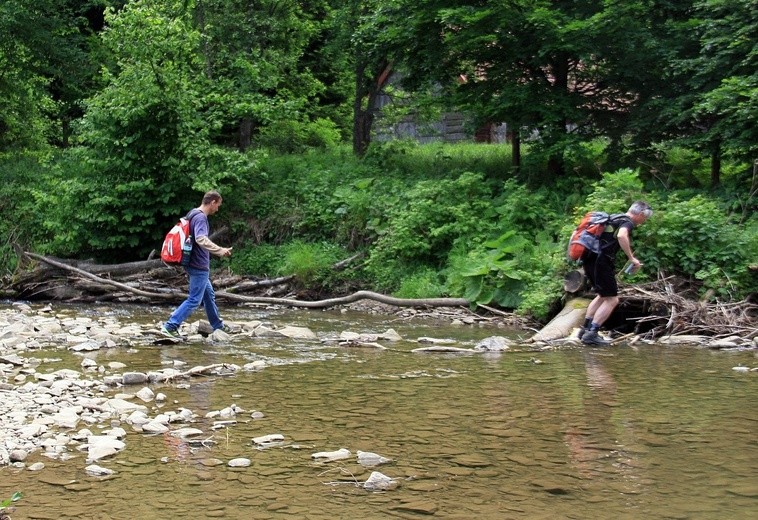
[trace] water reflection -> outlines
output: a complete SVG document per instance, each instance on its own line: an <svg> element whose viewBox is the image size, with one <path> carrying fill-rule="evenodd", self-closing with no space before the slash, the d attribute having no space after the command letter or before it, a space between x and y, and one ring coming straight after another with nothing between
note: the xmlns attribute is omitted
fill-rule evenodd
<svg viewBox="0 0 758 520"><path fill-rule="evenodd" d="M163 409L189 408L198 418L190 426L202 429L216 444L198 448L171 436L128 433L126 451L101 463L119 472L108 480L85 476L83 455L64 463L45 460L47 468L40 474L8 468L0 469L0 498L20 488L26 494L13 518L241 518L445 518L472 519L531 518L752 518L758 506L756 374L734 374L731 366L755 364L753 354L659 348L568 349L554 352L513 352L498 356L417 355L410 352L418 344L403 341L388 351L354 350L323 344L268 341L235 342L227 346L198 345L167 349L145 346L132 353L114 351L108 355L136 369L155 368L163 363L185 362L189 366L263 359L278 361L263 371L226 378L190 380L189 386L167 384L153 389L169 396ZM268 317L278 323L308 326L321 335L335 336L344 329L378 334L390 326L381 318L298 312ZM357 486L372 472L351 459L329 463L315 462L310 454L342 448L380 453L394 461L376 469L402 482L394 492L370 493ZM435 323L391 324L404 337L454 337L467 344L504 331L445 327ZM205 415L233 404L247 411L226 429L212 431L213 420ZM281 445L257 450L250 439L279 432L286 439ZM239 456L252 459L252 467L232 470L224 463ZM253 409L264 413L262 420L250 417Z"/></svg>

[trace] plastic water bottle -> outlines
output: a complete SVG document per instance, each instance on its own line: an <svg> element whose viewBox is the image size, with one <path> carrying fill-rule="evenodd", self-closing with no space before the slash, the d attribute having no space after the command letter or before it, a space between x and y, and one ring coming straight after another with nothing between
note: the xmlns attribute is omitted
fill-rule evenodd
<svg viewBox="0 0 758 520"><path fill-rule="evenodd" d="M637 266L633 263L632 262L628 262L623 271L626 275L631 275L635 274L638 270Z"/></svg>
<svg viewBox="0 0 758 520"><path fill-rule="evenodd" d="M189 265L192 248L192 243L191 236L187 236L182 246L182 252L181 265L185 267Z"/></svg>

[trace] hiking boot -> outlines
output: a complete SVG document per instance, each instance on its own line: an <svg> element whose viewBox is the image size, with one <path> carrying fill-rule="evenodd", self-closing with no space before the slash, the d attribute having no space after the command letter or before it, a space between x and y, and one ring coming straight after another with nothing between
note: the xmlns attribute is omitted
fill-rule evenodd
<svg viewBox="0 0 758 520"><path fill-rule="evenodd" d="M587 329L583 326L581 326L578 331L577 336L577 338L580 342L587 331Z"/></svg>
<svg viewBox="0 0 758 520"><path fill-rule="evenodd" d="M587 330L581 338L581 342L586 345L601 346L605 346L610 344L611 342L605 339L595 330Z"/></svg>
<svg viewBox="0 0 758 520"><path fill-rule="evenodd" d="M172 339L176 339L179 340L183 339L183 338L178 331L178 330L173 329L169 329L164 324L161 328L160 332L162 335Z"/></svg>
<svg viewBox="0 0 758 520"><path fill-rule="evenodd" d="M227 334L232 334L234 333L233 328L224 323L221 328L215 329L214 328L214 333L216 330L220 330Z"/></svg>

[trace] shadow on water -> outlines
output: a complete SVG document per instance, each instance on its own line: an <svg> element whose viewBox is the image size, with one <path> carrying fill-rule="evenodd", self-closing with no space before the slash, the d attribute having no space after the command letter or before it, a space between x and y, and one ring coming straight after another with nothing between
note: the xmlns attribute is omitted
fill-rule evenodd
<svg viewBox="0 0 758 520"><path fill-rule="evenodd" d="M84 454L64 462L44 459L47 468L38 473L8 467L0 469L0 499L20 489L25 495L13 517L17 518L301 518L305 519L436 518L478 519L537 518L754 518L758 507L758 409L755 404L758 373L734 373L731 366L756 363L754 352L722 352L654 346L595 349L569 348L546 352L511 352L500 355L413 354L414 341L397 342L390 350L347 349L328 342L299 342L250 339L223 345L192 344L163 348L145 346L99 353L98 364L119 359L132 370L147 370L180 360L190 365L265 360L268 366L261 371L152 387L169 396L162 408L151 402L151 416L162 410L190 409L200 417L191 426L202 429L215 444L197 448L168 435L148 436L129 430L126 450L98 463L118 472L110 478L86 477ZM377 333L392 328L409 340L424 336L457 339L462 347L488 336L518 334L493 328L454 327L432 322L395 322L385 317L333 312L279 311L275 314L235 309L228 319L264 319L280 325L307 325L322 338L336 338L342 330ZM392 491L370 493L359 486L374 469L400 481ZM228 429L212 430L214 419L204 415L234 404L245 410ZM354 457L357 450L379 453L393 461L373 469L360 466ZM354 454L348 459L326 463L315 463L310 454L346 448ZM250 439L269 434L283 434L284 442L258 450ZM251 467L234 469L225 464L234 457L250 458ZM152 321L166 312L142 313L128 319ZM252 411L263 412L263 418L253 419Z"/></svg>

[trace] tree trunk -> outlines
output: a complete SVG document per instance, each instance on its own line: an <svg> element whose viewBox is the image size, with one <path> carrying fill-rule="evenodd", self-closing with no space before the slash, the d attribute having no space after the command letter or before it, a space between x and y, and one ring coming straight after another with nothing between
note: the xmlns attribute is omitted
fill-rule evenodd
<svg viewBox="0 0 758 520"><path fill-rule="evenodd" d="M555 91L556 97L568 95L568 85L569 63L568 57L565 53L561 53L556 58L553 64L552 70L554 75L552 87ZM565 172L565 167L563 153L553 150L550 155L547 166L548 172L553 179L562 176ZM567 121L564 115L554 120L554 127L550 131L555 133L555 137L551 139L552 144L556 144L562 140L567 131Z"/></svg>
<svg viewBox="0 0 758 520"><path fill-rule="evenodd" d="M718 187L720 183L721 163L721 152L720 141L717 141L714 145L711 154L710 174L711 184L711 189L714 189Z"/></svg>
<svg viewBox="0 0 758 520"><path fill-rule="evenodd" d="M240 152L244 152L250 147L252 140L252 133L253 123L252 118L247 117L242 119L240 123L239 130L239 141L238 146Z"/></svg>
<svg viewBox="0 0 758 520"><path fill-rule="evenodd" d="M356 69L355 96L354 100L353 151L356 156L361 157L365 154L371 141L371 133L375 116L374 115L376 99L387 82L391 71L391 64L383 62L379 68L375 77L367 78L366 71L368 64L359 60L359 64Z"/></svg>
<svg viewBox="0 0 758 520"><path fill-rule="evenodd" d="M521 148L520 133L518 127L511 132L512 163L512 165L516 173L520 172L521 166Z"/></svg>

